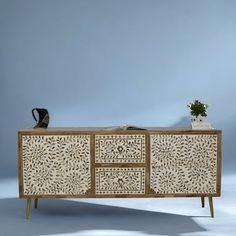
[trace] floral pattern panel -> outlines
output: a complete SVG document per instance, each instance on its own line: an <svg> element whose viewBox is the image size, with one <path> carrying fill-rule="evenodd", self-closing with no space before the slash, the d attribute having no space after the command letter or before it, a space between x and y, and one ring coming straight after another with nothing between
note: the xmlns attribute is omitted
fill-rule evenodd
<svg viewBox="0 0 236 236"><path fill-rule="evenodd" d="M150 186L152 191L157 194L173 194L212 193L216 193L217 163L217 135L158 135L150 135L151 148L150 173Z"/></svg>
<svg viewBox="0 0 236 236"><path fill-rule="evenodd" d="M96 190L96 194L144 194L145 192L145 168L143 167L131 168L122 168L116 167L112 168L98 167L100 168L95 168Z"/></svg>
<svg viewBox="0 0 236 236"><path fill-rule="evenodd" d="M146 153L145 144L145 135L144 135L138 134L140 135L95 135L95 162L98 163L145 163L145 157Z"/></svg>
<svg viewBox="0 0 236 236"><path fill-rule="evenodd" d="M71 195L82 194L86 194L91 187L90 160L90 135L22 135L22 148L23 170L23 186L25 195L52 195L67 194Z"/></svg>

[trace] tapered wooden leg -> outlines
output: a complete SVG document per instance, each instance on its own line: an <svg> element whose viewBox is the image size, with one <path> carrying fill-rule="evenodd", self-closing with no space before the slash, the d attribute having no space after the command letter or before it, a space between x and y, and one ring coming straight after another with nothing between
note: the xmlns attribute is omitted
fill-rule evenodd
<svg viewBox="0 0 236 236"><path fill-rule="evenodd" d="M213 198L212 197L208 197L209 201L209 205L212 219L214 217L214 213L213 202Z"/></svg>
<svg viewBox="0 0 236 236"><path fill-rule="evenodd" d="M25 214L26 212L26 219L29 219L30 213L31 203L31 199L29 198L27 198L26 210Z"/></svg>
<svg viewBox="0 0 236 236"><path fill-rule="evenodd" d="M34 207L37 208L38 208L38 198L35 198L34 201Z"/></svg>
<svg viewBox="0 0 236 236"><path fill-rule="evenodd" d="M201 197L201 200L202 208L206 207L205 206L205 198L203 197Z"/></svg>

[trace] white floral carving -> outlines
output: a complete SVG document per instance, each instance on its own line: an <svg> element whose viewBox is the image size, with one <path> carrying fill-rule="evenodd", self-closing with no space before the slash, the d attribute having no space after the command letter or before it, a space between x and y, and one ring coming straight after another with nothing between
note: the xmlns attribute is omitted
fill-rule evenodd
<svg viewBox="0 0 236 236"><path fill-rule="evenodd" d="M143 167L131 168L120 168L116 167L112 168L108 168L98 167L100 168L95 168L96 188L96 194L144 194L145 192L145 168Z"/></svg>
<svg viewBox="0 0 236 236"><path fill-rule="evenodd" d="M98 163L144 163L145 161L146 150L145 141L145 135L96 135L95 138L95 162Z"/></svg>
<svg viewBox="0 0 236 236"><path fill-rule="evenodd" d="M86 191L91 188L90 161L90 135L23 135L22 140L23 175L24 195L36 195L65 194L86 194Z"/></svg>
<svg viewBox="0 0 236 236"><path fill-rule="evenodd" d="M150 177L150 187L158 194L192 193L216 193L216 186L217 154L217 135L151 135L151 155L150 166L151 170Z"/></svg>

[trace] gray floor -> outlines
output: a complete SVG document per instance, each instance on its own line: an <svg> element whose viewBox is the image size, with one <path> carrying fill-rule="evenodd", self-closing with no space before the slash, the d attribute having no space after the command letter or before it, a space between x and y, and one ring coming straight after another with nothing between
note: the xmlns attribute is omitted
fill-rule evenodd
<svg viewBox="0 0 236 236"><path fill-rule="evenodd" d="M215 218L211 218L207 200L205 208L201 208L200 198L174 198L152 199L69 199L40 199L39 204L39 209L31 209L31 216L30 220L26 220L24 215L25 205L25 200L18 199L18 188L16 179L10 179L0 180L0 236L17 236L48 235L73 236L77 235L82 236L114 236L168 235L175 236L179 235L198 236L236 236L236 176L224 176L222 180L222 197L214 199Z"/></svg>

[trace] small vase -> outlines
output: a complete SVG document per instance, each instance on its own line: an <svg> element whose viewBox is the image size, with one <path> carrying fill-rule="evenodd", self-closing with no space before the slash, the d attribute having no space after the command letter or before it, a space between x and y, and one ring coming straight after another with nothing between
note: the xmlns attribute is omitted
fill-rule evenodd
<svg viewBox="0 0 236 236"><path fill-rule="evenodd" d="M200 115L196 116L191 116L191 121L194 122L203 122L204 120L204 118Z"/></svg>
<svg viewBox="0 0 236 236"><path fill-rule="evenodd" d="M201 116L200 114L199 116L195 117L197 116L191 116L191 125L192 129L197 130L205 130L212 129L212 127L210 123L208 122L206 118Z"/></svg>

